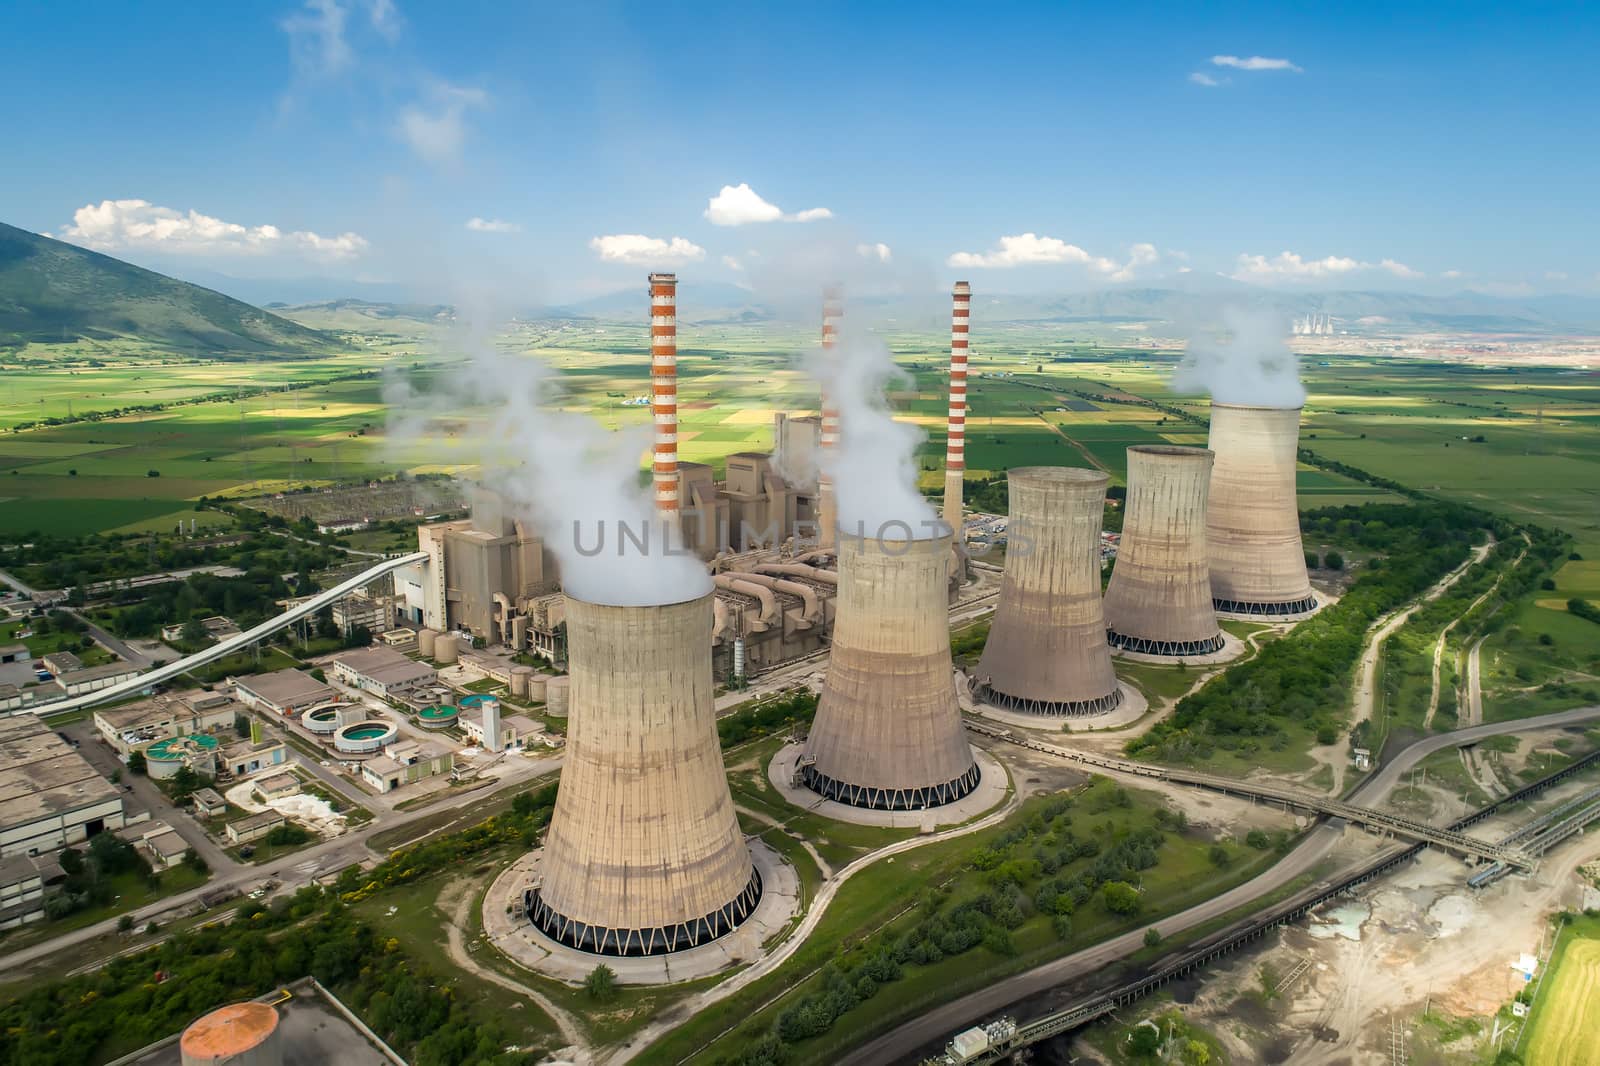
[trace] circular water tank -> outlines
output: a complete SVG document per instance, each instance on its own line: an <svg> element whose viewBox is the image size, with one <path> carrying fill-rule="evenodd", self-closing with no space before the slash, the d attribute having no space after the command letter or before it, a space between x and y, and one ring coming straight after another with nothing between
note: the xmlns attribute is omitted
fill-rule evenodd
<svg viewBox="0 0 1600 1066"><path fill-rule="evenodd" d="M182 1034L180 1048L182 1066L282 1066L283 1054L279 1017L275 1007L247 1001L222 1007L192 1023Z"/></svg>
<svg viewBox="0 0 1600 1066"><path fill-rule="evenodd" d="M536 672L530 672L526 685L526 697L531 702L544 702L547 698L547 679L544 674Z"/></svg>
<svg viewBox="0 0 1600 1066"><path fill-rule="evenodd" d="M452 664L457 661L459 648L459 638L453 634L439 634L434 641L434 660L441 664Z"/></svg>
<svg viewBox="0 0 1600 1066"><path fill-rule="evenodd" d="M395 725L388 722L372 719L366 719L341 727L334 735L334 746L338 751L349 754L370 754L380 750L396 738L398 731Z"/></svg>
<svg viewBox="0 0 1600 1066"><path fill-rule="evenodd" d="M559 717L565 717L569 714L571 681L569 676L550 677L546 682L546 713Z"/></svg>
<svg viewBox="0 0 1600 1066"><path fill-rule="evenodd" d="M438 634L433 629L423 627L417 631L418 651L424 658L433 658L436 651L436 638Z"/></svg>
<svg viewBox="0 0 1600 1066"><path fill-rule="evenodd" d="M510 692L511 696L526 698L528 695L529 679L534 672L532 668L520 665L512 668L510 672Z"/></svg>

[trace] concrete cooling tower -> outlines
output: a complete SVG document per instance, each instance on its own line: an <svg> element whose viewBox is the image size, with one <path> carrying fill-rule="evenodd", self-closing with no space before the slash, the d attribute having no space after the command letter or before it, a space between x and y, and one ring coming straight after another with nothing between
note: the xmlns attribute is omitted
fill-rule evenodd
<svg viewBox="0 0 1600 1066"><path fill-rule="evenodd" d="M958 800L976 786L980 773L966 739L954 688L948 624L947 590L953 551L949 535L909 541L841 535L839 539L837 612L826 681L800 765L805 785L826 798L859 807L898 810L929 808Z"/></svg>
<svg viewBox="0 0 1600 1066"><path fill-rule="evenodd" d="M1104 610L1110 645L1132 652L1177 657L1190 657L1218 652L1224 642L1215 614L1207 547L1207 508L1213 461L1211 450L1171 446L1135 446L1127 449L1127 494L1118 556L1105 597Z"/></svg>
<svg viewBox="0 0 1600 1066"><path fill-rule="evenodd" d="M631 956L661 954L704 944L734 929L756 908L763 886L739 827L728 788L715 723L711 658L712 596L648 608L607 606L566 598L571 696L568 738L558 797L544 845L541 881L529 896L529 917L541 931L564 945L598 954Z"/></svg>
<svg viewBox="0 0 1600 1066"><path fill-rule="evenodd" d="M1209 444L1216 457L1211 479L1208 520L1208 546L1213 598L1217 612L1254 616L1296 615L1314 609L1317 603L1307 577L1300 531L1295 478L1300 409L1212 403Z"/></svg>
<svg viewBox="0 0 1600 1066"><path fill-rule="evenodd" d="M1001 707L1040 715L1087 715L1111 710L1121 699L1111 660L1102 608L1100 537L1108 475L1097 471L1063 467L1016 468L1008 472L1009 507L1008 546L1005 569L995 615L976 674L979 695Z"/></svg>
<svg viewBox="0 0 1600 1066"><path fill-rule="evenodd" d="M284 1059L282 1037L277 1009L264 1003L244 1002L221 1007L193 1022L181 1035L179 1049L182 1066L282 1066Z"/></svg>

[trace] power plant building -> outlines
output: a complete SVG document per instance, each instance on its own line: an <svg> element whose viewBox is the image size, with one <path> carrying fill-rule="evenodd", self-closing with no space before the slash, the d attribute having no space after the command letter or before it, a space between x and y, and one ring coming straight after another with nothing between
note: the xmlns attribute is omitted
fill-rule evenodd
<svg viewBox="0 0 1600 1066"><path fill-rule="evenodd" d="M806 786L828 799L872 809L921 809L953 802L973 790L980 773L966 739L953 683L947 598L953 551L949 535L908 541L839 536L838 603L828 670L818 709L798 765Z"/></svg>
<svg viewBox="0 0 1600 1066"><path fill-rule="evenodd" d="M561 786L545 841L538 883L526 894L528 917L541 932L565 946L604 955L657 955L704 944L732 930L755 910L763 885L740 829L727 783L716 729L711 665L712 595L660 606L609 606L567 598L571 703Z"/></svg>
<svg viewBox="0 0 1600 1066"><path fill-rule="evenodd" d="M1127 448L1127 492L1120 545L1104 603L1108 638L1114 647L1137 653L1176 657L1206 655L1222 649L1224 640L1214 611L1210 561L1207 550L1207 516L1214 455L1207 449L1157 445Z"/></svg>
<svg viewBox="0 0 1600 1066"><path fill-rule="evenodd" d="M1242 405L1212 402L1209 446L1215 457L1210 486L1207 539L1213 600L1217 612L1250 616L1279 617L1303 614L1317 607L1305 565L1296 495L1296 470L1300 409Z"/></svg>
<svg viewBox="0 0 1600 1066"><path fill-rule="evenodd" d="M1042 715L1088 715L1112 710L1122 699L1111 661L1101 600L1100 538L1108 476L1103 472L1067 467L1013 468L1008 474L1009 505L1008 550L996 611L976 674L978 691L992 703L1013 710Z"/></svg>

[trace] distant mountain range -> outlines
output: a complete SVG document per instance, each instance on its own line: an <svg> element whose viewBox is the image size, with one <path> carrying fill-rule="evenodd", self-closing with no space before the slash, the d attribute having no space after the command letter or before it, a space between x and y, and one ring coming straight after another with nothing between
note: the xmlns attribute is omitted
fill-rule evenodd
<svg viewBox="0 0 1600 1066"><path fill-rule="evenodd" d="M56 343L81 338L99 340L136 339L150 345L169 346L177 353L232 357L295 358L342 349L339 339L222 294L73 245L0 223L0 343Z"/></svg>

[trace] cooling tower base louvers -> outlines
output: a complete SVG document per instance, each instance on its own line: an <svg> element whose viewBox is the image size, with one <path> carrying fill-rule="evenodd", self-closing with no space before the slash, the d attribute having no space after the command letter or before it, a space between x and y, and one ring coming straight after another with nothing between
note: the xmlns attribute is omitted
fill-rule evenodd
<svg viewBox="0 0 1600 1066"><path fill-rule="evenodd" d="M877 810L922 810L955 802L972 792L979 782L980 768L974 763L966 772L953 780L937 786L901 789L856 785L836 780L808 765L802 768L802 778L807 787L825 798L848 805Z"/></svg>
<svg viewBox="0 0 1600 1066"><path fill-rule="evenodd" d="M1208 639L1189 641L1173 641L1124 636L1108 628L1107 635L1109 645L1124 652L1170 657L1189 657L1207 655L1220 651L1225 645L1224 637L1220 632Z"/></svg>
<svg viewBox="0 0 1600 1066"><path fill-rule="evenodd" d="M685 950L706 944L730 932L754 912L761 899L763 887L759 871L752 869L751 879L742 893L728 904L694 921L669 926L641 929L612 928L586 924L564 916L549 906L541 897L538 889L529 889L523 898L527 917L538 929L560 944L594 954L628 957L659 955Z"/></svg>
<svg viewBox="0 0 1600 1066"><path fill-rule="evenodd" d="M1296 616L1309 613L1315 610L1318 604L1314 595L1290 602L1250 602L1213 598L1213 608L1217 613L1252 617L1281 617Z"/></svg>
<svg viewBox="0 0 1600 1066"><path fill-rule="evenodd" d="M973 692L979 698L997 707L1031 715L1058 717L1081 717L1107 713L1120 705L1123 697L1120 687L1099 698L1063 702L1049 701L1011 696L992 688L989 684L979 683Z"/></svg>

